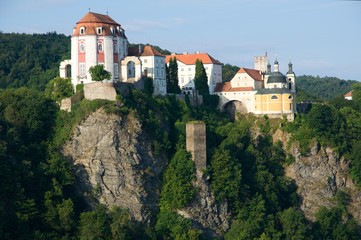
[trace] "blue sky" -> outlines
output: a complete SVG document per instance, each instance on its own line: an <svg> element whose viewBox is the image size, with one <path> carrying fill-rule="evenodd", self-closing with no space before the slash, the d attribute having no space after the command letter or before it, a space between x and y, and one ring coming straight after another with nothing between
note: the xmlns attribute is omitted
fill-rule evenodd
<svg viewBox="0 0 361 240"><path fill-rule="evenodd" d="M0 0L0 31L7 32L43 33L54 31L70 35L75 24L79 20L87 13L89 8L93 12L108 14L124 27L130 43L148 43L156 45L174 52L187 52L191 53L196 51L207 52L212 56L224 63L228 63L241 67L253 67L253 57L267 52L272 64L277 56L282 72L286 72L289 59L293 62L296 75L306 74L324 76L333 76L345 79L361 80L361 1L323 0L188 0L175 1L169 0L140 0L128 1L110 0L104 1L93 0Z"/></svg>

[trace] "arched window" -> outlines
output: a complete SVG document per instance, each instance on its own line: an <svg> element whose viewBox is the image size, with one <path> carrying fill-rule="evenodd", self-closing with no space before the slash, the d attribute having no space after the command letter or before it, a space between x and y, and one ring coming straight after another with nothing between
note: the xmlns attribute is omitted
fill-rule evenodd
<svg viewBox="0 0 361 240"><path fill-rule="evenodd" d="M290 81L288 85L289 86L289 90L293 89L292 88L292 83Z"/></svg>
<svg viewBox="0 0 361 240"><path fill-rule="evenodd" d="M274 100L278 99L279 98L275 95L274 95L270 98Z"/></svg>
<svg viewBox="0 0 361 240"><path fill-rule="evenodd" d="M98 44L98 51L101 52L103 51L103 44Z"/></svg>

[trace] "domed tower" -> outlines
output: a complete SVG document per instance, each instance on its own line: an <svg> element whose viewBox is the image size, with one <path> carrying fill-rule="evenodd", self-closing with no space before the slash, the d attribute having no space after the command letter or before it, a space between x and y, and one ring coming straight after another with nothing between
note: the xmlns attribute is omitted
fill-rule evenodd
<svg viewBox="0 0 361 240"><path fill-rule="evenodd" d="M274 65L274 70L273 72L269 74L265 87L268 88L287 88L287 81L286 76L285 76L280 72L279 71L279 65L277 60L275 60Z"/></svg>
<svg viewBox="0 0 361 240"><path fill-rule="evenodd" d="M86 84L91 82L91 76L89 72L89 68L96 65L104 65L105 70L111 73L111 82L116 82L119 80L120 72L120 62L127 54L127 39L123 28L109 16L91 12L88 12L84 17L77 22L73 30L73 34L71 40L71 70L72 84L75 86L82 83Z"/></svg>

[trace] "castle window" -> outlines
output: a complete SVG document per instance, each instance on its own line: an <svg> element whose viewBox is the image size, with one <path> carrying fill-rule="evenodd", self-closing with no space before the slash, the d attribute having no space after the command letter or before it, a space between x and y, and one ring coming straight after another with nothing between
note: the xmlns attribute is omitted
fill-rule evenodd
<svg viewBox="0 0 361 240"><path fill-rule="evenodd" d="M114 77L117 79L119 77L119 73L118 64L114 64Z"/></svg>
<svg viewBox="0 0 361 240"><path fill-rule="evenodd" d="M97 30L97 34L100 34L98 35L102 34L102 27L98 27Z"/></svg>
<svg viewBox="0 0 361 240"><path fill-rule="evenodd" d="M79 63L79 74L81 78L87 77L86 76L86 67L85 63Z"/></svg>
<svg viewBox="0 0 361 240"><path fill-rule="evenodd" d="M83 53L85 52L85 47L84 43L81 43L79 47L80 52Z"/></svg>
<svg viewBox="0 0 361 240"><path fill-rule="evenodd" d="M147 63L147 59L144 59L144 63Z"/></svg>
<svg viewBox="0 0 361 240"><path fill-rule="evenodd" d="M292 83L291 82L287 85L289 85L289 90L293 89L292 88Z"/></svg>
<svg viewBox="0 0 361 240"><path fill-rule="evenodd" d="M276 100L279 98L275 95L274 94L271 98L271 99Z"/></svg>
<svg viewBox="0 0 361 240"><path fill-rule="evenodd" d="M292 99L292 95L291 94L288 98L288 99Z"/></svg>
<svg viewBox="0 0 361 240"><path fill-rule="evenodd" d="M98 44L98 51L101 52L103 51L103 44Z"/></svg>
<svg viewBox="0 0 361 240"><path fill-rule="evenodd" d="M85 34L85 27L81 27L80 30L80 34Z"/></svg>
<svg viewBox="0 0 361 240"><path fill-rule="evenodd" d="M292 110L292 103L290 103L290 110Z"/></svg>

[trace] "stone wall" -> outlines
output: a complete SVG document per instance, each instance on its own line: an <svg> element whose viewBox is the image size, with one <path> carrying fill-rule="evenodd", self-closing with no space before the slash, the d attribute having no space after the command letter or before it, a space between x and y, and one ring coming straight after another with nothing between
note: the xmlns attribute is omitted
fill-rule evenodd
<svg viewBox="0 0 361 240"><path fill-rule="evenodd" d="M186 147L187 151L191 152L193 160L195 163L196 168L197 172L197 175L202 175L202 170L206 169L206 135L206 127L204 122L200 122L199 121L195 122L190 122L186 124Z"/></svg>
<svg viewBox="0 0 361 240"><path fill-rule="evenodd" d="M61 100L60 106L60 110L62 110L66 111L71 112L71 109L73 105L82 100L84 96L83 95L82 93L77 93L71 97L67 98Z"/></svg>
<svg viewBox="0 0 361 240"><path fill-rule="evenodd" d="M98 99L102 99L114 101L116 100L116 91L112 83L97 82L93 82L93 83L84 84L84 95L85 99L92 100Z"/></svg>

